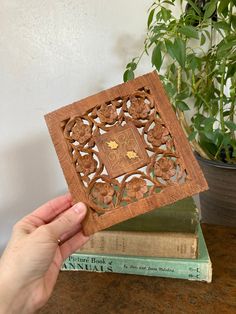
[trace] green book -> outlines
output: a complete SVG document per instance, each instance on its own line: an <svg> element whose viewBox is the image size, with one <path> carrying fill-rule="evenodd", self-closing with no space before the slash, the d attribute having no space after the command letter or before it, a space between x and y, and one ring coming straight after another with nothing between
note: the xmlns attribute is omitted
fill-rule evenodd
<svg viewBox="0 0 236 314"><path fill-rule="evenodd" d="M128 231L151 232L170 232L193 233L197 233L197 227L199 223L199 214L195 204L191 197L176 202L176 203L160 208L156 209L152 211L125 221L124 221L109 228L106 230L117 231Z"/></svg>
<svg viewBox="0 0 236 314"><path fill-rule="evenodd" d="M164 277L211 282L212 276L212 266L201 228L199 223L198 228L198 236L199 240L198 251L198 258L194 259L158 258L110 255L75 253L66 259L60 270L67 271L81 271L104 272L109 272L140 275Z"/></svg>

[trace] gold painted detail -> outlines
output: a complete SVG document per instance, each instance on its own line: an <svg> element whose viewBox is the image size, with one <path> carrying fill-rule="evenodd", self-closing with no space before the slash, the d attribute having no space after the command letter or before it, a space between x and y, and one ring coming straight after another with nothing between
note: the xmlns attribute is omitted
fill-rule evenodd
<svg viewBox="0 0 236 314"><path fill-rule="evenodd" d="M119 145L118 144L116 141L108 141L110 142L106 142L106 143L110 149L114 150L118 148Z"/></svg>
<svg viewBox="0 0 236 314"><path fill-rule="evenodd" d="M136 152L132 151L127 151L126 156L130 159L134 159L139 157Z"/></svg>

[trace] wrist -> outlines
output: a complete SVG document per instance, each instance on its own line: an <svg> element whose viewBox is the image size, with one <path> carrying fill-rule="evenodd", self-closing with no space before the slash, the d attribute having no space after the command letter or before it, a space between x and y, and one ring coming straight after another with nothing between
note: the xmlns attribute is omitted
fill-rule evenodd
<svg viewBox="0 0 236 314"><path fill-rule="evenodd" d="M9 274L8 271L4 270L0 268L0 313L3 314L27 313L33 313L26 309L27 303L28 294L25 288L21 287L17 279L14 280L12 275Z"/></svg>
<svg viewBox="0 0 236 314"><path fill-rule="evenodd" d="M29 293L25 290L23 289L17 293L14 289L7 289L3 284L3 290L2 288L2 284L1 282L0 295L0 313L3 314L16 314L20 313L29 314L34 312L28 305Z"/></svg>

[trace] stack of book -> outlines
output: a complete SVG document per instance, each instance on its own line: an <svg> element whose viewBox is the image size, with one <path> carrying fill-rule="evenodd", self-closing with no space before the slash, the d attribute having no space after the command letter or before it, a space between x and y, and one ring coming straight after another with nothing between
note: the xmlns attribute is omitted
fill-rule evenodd
<svg viewBox="0 0 236 314"><path fill-rule="evenodd" d="M201 281L211 282L212 274L212 266L204 239L199 221L199 214L192 198L188 198L171 205L163 207L113 226L107 230L96 233L91 238L81 249L70 256L63 264L62 270L74 270L104 272L113 272L120 273L177 278Z"/></svg>

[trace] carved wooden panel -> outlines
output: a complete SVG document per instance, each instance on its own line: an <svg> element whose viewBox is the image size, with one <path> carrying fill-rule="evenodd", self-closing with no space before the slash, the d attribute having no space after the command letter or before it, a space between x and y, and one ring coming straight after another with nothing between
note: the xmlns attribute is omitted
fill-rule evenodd
<svg viewBox="0 0 236 314"><path fill-rule="evenodd" d="M142 137L133 123L129 122L124 126L116 126L106 133L95 137L95 143L97 146L99 151L99 155L110 177L113 178L120 176L124 174L140 168L148 163L150 159L145 148L145 142Z"/></svg>
<svg viewBox="0 0 236 314"><path fill-rule="evenodd" d="M165 205L207 189L207 185L199 166L193 155L189 144L180 126L166 95L156 72L152 72L136 79L109 89L59 109L46 115L45 118L60 162L74 202L83 201L89 206L88 214L84 222L84 233L90 234L108 227L123 220L128 219L156 208Z"/></svg>

